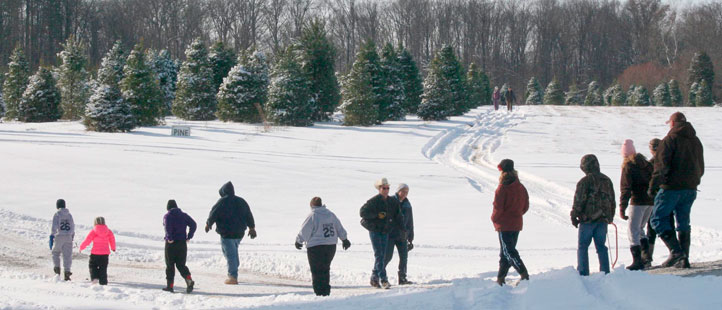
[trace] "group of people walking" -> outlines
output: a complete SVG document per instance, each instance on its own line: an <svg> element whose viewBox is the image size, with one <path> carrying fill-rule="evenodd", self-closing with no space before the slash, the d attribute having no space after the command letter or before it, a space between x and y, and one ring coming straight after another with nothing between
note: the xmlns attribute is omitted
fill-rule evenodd
<svg viewBox="0 0 722 310"><path fill-rule="evenodd" d="M671 253L663 265L689 269L690 212L704 168L703 149L694 129L682 113L676 112L667 120L670 130L666 137L649 141L653 158L649 161L635 149L632 140L625 140L621 152L623 156L620 203L620 217L629 222L629 239L633 262L627 269L638 270L651 266L655 235L659 235ZM368 230L375 258L369 285L386 289L391 287L386 270L396 248L399 256L398 285L413 284L407 278L408 252L414 248L414 225L412 207L408 198L409 186L403 183L398 184L394 195L390 194L391 186L386 178L381 178L373 184L378 193L369 199L360 209L361 225ZM588 246L594 241L602 272L610 273L606 243L607 225L613 222L616 204L612 181L602 173L596 155L589 154L582 157L580 167L586 175L577 183L571 214L571 222L578 230L577 269L581 275L589 275ZM524 281L529 279L529 273L516 248L524 217L529 208L529 194L520 181L512 159L504 159L498 165L500 176L494 199L491 220L499 238L500 255L497 283L504 286L508 270L513 267ZM295 247L301 250L305 244L312 277L313 289L317 296L330 295L330 268L339 238L345 251L351 246L347 233L340 221L323 203L321 197L313 197L310 202L311 210L295 240ZM206 234L213 228L220 235L222 252L227 262L227 278L225 284L238 284L238 246L246 234L252 239L256 238L255 222L248 203L236 194L232 183L227 181L218 192L221 197L211 209L205 227ZM186 285L186 292L191 293L195 284L186 263L188 241L192 239L196 230L196 222L179 208L175 200L168 200L163 221L165 232L166 291L174 292L175 268L179 271ZM72 248L75 231L74 221L63 200L59 199L56 204L57 211L53 219L50 240L55 274L60 275L60 258L62 254L65 281L71 280ZM80 246L81 252L92 243L89 267L91 280L102 285L107 284L108 255L117 249L114 236L102 217L96 217L94 226Z"/></svg>
<svg viewBox="0 0 722 310"><path fill-rule="evenodd" d="M507 87L507 90L500 89L496 85L492 94L492 101L495 111L499 109L500 103L506 103L507 109L511 113L513 104L516 104L516 97L511 87ZM502 91L504 93L502 96Z"/></svg>

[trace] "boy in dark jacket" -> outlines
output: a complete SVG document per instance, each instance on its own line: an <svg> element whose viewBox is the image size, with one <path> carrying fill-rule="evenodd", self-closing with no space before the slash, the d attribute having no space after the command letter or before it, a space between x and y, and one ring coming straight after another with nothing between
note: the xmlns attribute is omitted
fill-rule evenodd
<svg viewBox="0 0 722 310"><path fill-rule="evenodd" d="M577 183L572 210L570 214L572 225L578 228L578 270L581 276L589 275L588 247L593 239L600 264L600 271L610 273L609 260L606 244L607 224L612 223L615 212L615 197L612 181L605 175L600 172L599 163L595 155L589 154L582 157L580 168L586 175Z"/></svg>
<svg viewBox="0 0 722 310"><path fill-rule="evenodd" d="M654 171L650 182L649 195L655 197L651 222L654 228L670 251L670 256L661 266L668 267L678 264L677 267L686 268L690 267L688 259L690 242L690 214L692 205L696 198L698 186L704 173L703 147L693 127L681 112L674 112L666 123L670 126L670 130L660 144L654 158ZM671 214L675 214L677 225L678 240L674 233L675 229L669 223L668 218Z"/></svg>
<svg viewBox="0 0 722 310"><path fill-rule="evenodd" d="M500 245L500 255L499 268L497 278L497 282L500 286L504 285L506 276L510 267L514 267L520 275L522 280L529 280L528 272L516 248L518 237L523 225L523 215L528 211L529 205L529 198L527 190L519 181L517 172L514 168L514 162L509 159L503 159L497 167L501 172L499 185L496 190L493 205L493 212L491 217L495 230L498 232Z"/></svg>
<svg viewBox="0 0 722 310"><path fill-rule="evenodd" d="M221 237L221 242L223 253L228 265L228 277L224 283L231 285L238 284L237 280L239 263L238 252L238 247L245 233L245 228L249 229L248 235L253 240L257 235L255 229L255 222L249 206L244 199L235 195L233 184L230 181L223 185L219 192L221 197L213 207L206 222L205 230L206 234L216 223L216 231Z"/></svg>
<svg viewBox="0 0 722 310"><path fill-rule="evenodd" d="M192 239L196 229L196 222L188 215L179 209L175 200L168 200L167 207L168 212L164 216L163 221L165 232L165 253L166 271L167 287L162 289L173 293L175 270L176 267L186 283L186 293L192 292L194 284L189 270L186 265L187 249L187 242ZM188 228L188 232L186 235L186 228Z"/></svg>
<svg viewBox="0 0 722 310"><path fill-rule="evenodd" d="M398 200L392 196L388 196L390 187L386 178L382 178L375 183L375 187L380 193L367 201L360 209L361 223L369 232L370 237L374 253L375 262L370 281L371 286L386 289L390 288L385 268L385 255L388 243L388 235L394 225L399 230L401 235L405 236L406 232L403 226L404 220L400 210L400 205Z"/></svg>

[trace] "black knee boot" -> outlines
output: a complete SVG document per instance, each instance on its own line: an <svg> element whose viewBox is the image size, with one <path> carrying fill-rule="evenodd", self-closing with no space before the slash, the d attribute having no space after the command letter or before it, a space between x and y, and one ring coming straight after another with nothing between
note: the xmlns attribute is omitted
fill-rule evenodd
<svg viewBox="0 0 722 310"><path fill-rule="evenodd" d="M630 249L633 258L633 262L631 265L626 268L629 270L639 270L644 269L644 264L642 261L641 252L641 248L640 244L635 246L631 246Z"/></svg>
<svg viewBox="0 0 722 310"><path fill-rule="evenodd" d="M640 239L641 253L641 261L645 267L650 267L652 259L650 249L650 244L647 238L642 238L644 239Z"/></svg>
<svg viewBox="0 0 722 310"><path fill-rule="evenodd" d="M690 268L689 258L690 236L690 231L680 231L677 233L681 248L685 255L685 258L679 262L675 265L678 268Z"/></svg>
<svg viewBox="0 0 722 310"><path fill-rule="evenodd" d="M685 257L685 255L678 240L677 239L674 230L668 230L659 235L660 239L662 239L665 244L669 250L670 254L667 260L660 265L663 267L669 267L674 266L677 262L682 261Z"/></svg>

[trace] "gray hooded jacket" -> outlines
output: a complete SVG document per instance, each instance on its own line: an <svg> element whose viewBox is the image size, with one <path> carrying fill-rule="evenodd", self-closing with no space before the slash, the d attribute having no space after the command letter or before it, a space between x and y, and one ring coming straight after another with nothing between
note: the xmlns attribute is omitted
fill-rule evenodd
<svg viewBox="0 0 722 310"><path fill-rule="evenodd" d="M306 242L306 247L308 248L320 245L333 245L337 244L339 238L343 240L347 240L347 233L337 217L324 205L324 206L313 207L311 212L303 223L301 230L296 238L296 242L301 243Z"/></svg>
<svg viewBox="0 0 722 310"><path fill-rule="evenodd" d="M56 237L63 236L69 236L73 239L75 234L74 227L74 221L72 216L67 208L61 208L56 212L54 216L51 230L51 234Z"/></svg>

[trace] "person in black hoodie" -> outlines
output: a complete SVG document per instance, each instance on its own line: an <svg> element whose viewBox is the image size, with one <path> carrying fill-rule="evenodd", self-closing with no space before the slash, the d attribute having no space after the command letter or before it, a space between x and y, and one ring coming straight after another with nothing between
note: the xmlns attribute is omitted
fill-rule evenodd
<svg viewBox="0 0 722 310"><path fill-rule="evenodd" d="M690 213L692 205L696 198L698 186L704 173L703 147L693 127L681 112L674 112L666 123L670 126L669 132L661 142L655 156L654 170L649 188L649 195L655 197L651 223L653 227L670 251L670 256L661 266L670 267L674 265L679 268L690 268L688 259L690 242ZM675 216L678 236L675 236L674 227L669 226L668 218L672 212Z"/></svg>
<svg viewBox="0 0 722 310"><path fill-rule="evenodd" d="M628 220L629 224L629 233L630 249L633 259L633 263L626 268L630 270L639 270L644 269L646 263L642 257L648 257L649 246L644 229L652 211L653 199L647 195L647 191L653 168L641 153L637 153L632 140L627 139L622 146L621 152L623 157L622 171L620 185L620 217L624 220ZM629 207L629 213L626 212Z"/></svg>
<svg viewBox="0 0 722 310"><path fill-rule="evenodd" d="M239 260L238 255L238 247L245 233L247 227L249 230L248 236L252 239L256 238L255 222L248 203L242 198L235 195L233 184L230 181L223 185L219 192L221 197L213 207L206 222L205 230L206 234L216 223L216 231L221 237L221 242L223 253L228 265L228 277L224 283L231 285L237 284Z"/></svg>
<svg viewBox="0 0 722 310"><path fill-rule="evenodd" d="M375 188L380 192L367 201L360 209L361 222L362 226L368 230L374 253L375 262L370 281L371 286L386 289L390 288L385 268L385 255L389 239L389 233L394 226L399 230L401 235L405 238L406 230L403 225L404 221L403 216L400 211L400 205L398 200L392 196L388 196L390 187L386 178L382 178L375 183Z"/></svg>
<svg viewBox="0 0 722 310"><path fill-rule="evenodd" d="M385 267L392 260L395 247L398 251L399 255L398 280L398 285L408 285L414 283L407 280L407 270L408 252L413 249L413 240L414 236L413 231L413 214L411 204L408 198L409 189L408 185L404 183L399 183L395 197L401 204L400 209L404 219L404 224L402 225L406 228L406 232L405 236L394 226L389 234L389 239L385 256Z"/></svg>

